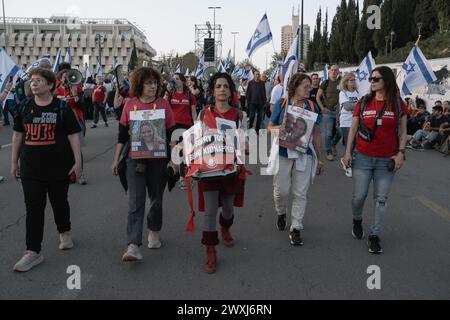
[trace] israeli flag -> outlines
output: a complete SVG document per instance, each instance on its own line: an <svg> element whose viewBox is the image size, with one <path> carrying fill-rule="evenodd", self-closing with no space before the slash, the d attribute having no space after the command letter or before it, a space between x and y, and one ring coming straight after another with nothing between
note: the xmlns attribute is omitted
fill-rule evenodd
<svg viewBox="0 0 450 320"><path fill-rule="evenodd" d="M327 63L324 67L322 81L327 81L328 79L328 73L329 67Z"/></svg>
<svg viewBox="0 0 450 320"><path fill-rule="evenodd" d="M176 69L175 73L181 73L181 67L179 63Z"/></svg>
<svg viewBox="0 0 450 320"><path fill-rule="evenodd" d="M43 56L28 67L24 73L24 75L22 78L23 80L27 80L30 72L31 72L31 70L36 68L40 66L41 62L46 61L51 65L52 65L51 61L50 60L50 55L45 55Z"/></svg>
<svg viewBox="0 0 450 320"><path fill-rule="evenodd" d="M279 65L277 64L272 73L270 77L271 84L272 83L276 80L276 79L278 75L279 69Z"/></svg>
<svg viewBox="0 0 450 320"><path fill-rule="evenodd" d="M97 60L97 64L96 75L99 76L103 76L104 72L103 74L103 69L101 64L100 63L98 59Z"/></svg>
<svg viewBox="0 0 450 320"><path fill-rule="evenodd" d="M54 73L57 73L59 70L59 66L61 62L61 49L58 49L57 55L52 69Z"/></svg>
<svg viewBox="0 0 450 320"><path fill-rule="evenodd" d="M204 53L202 53L200 58L199 63L196 70L195 75L198 79L202 79L204 74Z"/></svg>
<svg viewBox="0 0 450 320"><path fill-rule="evenodd" d="M358 90L361 95L366 95L370 93L371 83L370 85L369 77L371 76L372 72L375 67L375 62L370 51L368 53L355 72L356 81L358 86Z"/></svg>
<svg viewBox="0 0 450 320"><path fill-rule="evenodd" d="M187 68L185 73L185 77L186 77L190 76L189 68Z"/></svg>
<svg viewBox="0 0 450 320"><path fill-rule="evenodd" d="M72 62L71 48L69 46L66 50L66 54L64 60L65 63L67 63L71 64Z"/></svg>
<svg viewBox="0 0 450 320"><path fill-rule="evenodd" d="M11 77L15 77L18 73L20 69L19 68L12 59L3 48L0 48L0 86L1 88L0 92L3 92L6 85L9 81L10 76Z"/></svg>
<svg viewBox="0 0 450 320"><path fill-rule="evenodd" d="M284 88L284 92L283 97L287 96L288 85L291 78L295 73L297 73L299 61L299 46L300 30L298 27L296 36L288 53L285 60L283 65L282 76Z"/></svg>
<svg viewBox="0 0 450 320"><path fill-rule="evenodd" d="M251 66L249 70L244 70L244 74L242 75L242 79L247 79L248 81L252 81L254 79L254 75Z"/></svg>
<svg viewBox="0 0 450 320"><path fill-rule="evenodd" d="M411 50L410 54L404 64L403 63L402 71L405 77L402 87L401 92L402 96L412 95L412 91L416 89L421 88L437 80L436 76L433 71L431 66L427 60L418 46L416 46Z"/></svg>
<svg viewBox="0 0 450 320"><path fill-rule="evenodd" d="M85 76L85 80L86 82L88 78L93 76L92 75L92 74L89 67L87 63L85 63L85 73L84 78Z"/></svg>
<svg viewBox="0 0 450 320"><path fill-rule="evenodd" d="M244 75L244 70L240 64L238 64L234 69L231 75L233 77L231 78L238 79L242 79L243 73Z"/></svg>
<svg viewBox="0 0 450 320"><path fill-rule="evenodd" d="M221 61L219 62L218 71L220 73L226 73L226 70L223 65Z"/></svg>
<svg viewBox="0 0 450 320"><path fill-rule="evenodd" d="M227 70L229 69L232 63L231 48L228 53L228 54L225 66L224 68Z"/></svg>
<svg viewBox="0 0 450 320"><path fill-rule="evenodd" d="M267 16L267 14L264 14L264 15L257 27L255 32L254 33L247 46L246 52L250 58L256 50L268 43L273 39L273 36L271 32Z"/></svg>

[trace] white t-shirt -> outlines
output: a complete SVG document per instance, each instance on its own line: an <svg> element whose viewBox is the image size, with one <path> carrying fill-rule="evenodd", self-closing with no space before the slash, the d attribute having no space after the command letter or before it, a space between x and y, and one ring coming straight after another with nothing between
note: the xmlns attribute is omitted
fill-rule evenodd
<svg viewBox="0 0 450 320"><path fill-rule="evenodd" d="M361 96L358 91L351 92L349 91L341 91L339 96L340 114L340 127L348 128L352 126L353 111L346 111L343 104L346 103L352 103L356 105L356 103L360 100Z"/></svg>
<svg viewBox="0 0 450 320"><path fill-rule="evenodd" d="M271 104L275 105L279 99L280 100L282 98L284 91L283 85L279 84L275 86L272 91L271 96L270 104Z"/></svg>

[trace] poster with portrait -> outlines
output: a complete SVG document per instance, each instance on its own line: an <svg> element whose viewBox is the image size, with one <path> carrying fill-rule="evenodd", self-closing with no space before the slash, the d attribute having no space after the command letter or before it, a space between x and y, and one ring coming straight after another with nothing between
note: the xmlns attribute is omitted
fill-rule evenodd
<svg viewBox="0 0 450 320"><path fill-rule="evenodd" d="M198 123L183 133L183 152L185 157L185 161L189 169L189 174L195 179L204 180L215 179L237 173L236 162L236 151L234 141L231 137L227 137L221 130L215 129L210 129L198 122Z"/></svg>
<svg viewBox="0 0 450 320"><path fill-rule="evenodd" d="M311 140L314 127L318 117L318 114L307 110L303 108L289 105L286 112L283 125L284 129L280 134L280 146L285 148L303 153L307 152Z"/></svg>
<svg viewBox="0 0 450 320"><path fill-rule="evenodd" d="M131 146L130 157L133 159L143 159L166 158L167 156L166 130L165 111L161 109L156 109L152 110L130 111Z"/></svg>

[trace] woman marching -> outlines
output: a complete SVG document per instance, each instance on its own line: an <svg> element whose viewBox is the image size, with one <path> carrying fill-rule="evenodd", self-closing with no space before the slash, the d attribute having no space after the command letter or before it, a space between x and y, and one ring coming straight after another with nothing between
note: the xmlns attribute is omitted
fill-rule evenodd
<svg viewBox="0 0 450 320"><path fill-rule="evenodd" d="M119 160L125 146L130 140L131 131L130 126L131 113L138 111L164 109L165 116L167 152L168 157L160 159L143 159L139 160L133 159L128 155L126 161L126 178L128 185L128 193L129 201L127 233L128 248L122 258L124 262L140 261L144 259L138 248L142 245L143 224L145 213L146 194L147 190L150 200L150 207L147 219L147 226L149 230L148 241L148 248L157 249L161 247L161 242L159 238L159 233L162 228L163 196L168 177L166 172L170 154L169 145L172 130L175 125L174 117L170 106L166 100L157 97L160 88L161 80L160 74L153 69L144 67L137 70L133 73L130 94L133 98L127 100L124 107L119 125L119 136L114 159L112 166L113 175L119 175Z"/></svg>
<svg viewBox="0 0 450 320"><path fill-rule="evenodd" d="M345 156L343 162L348 167L352 166L353 176L353 198L352 202L353 220L353 237L360 241L364 236L362 224L363 209L371 181L373 180L374 188L374 223L370 232L368 240L369 252L375 254L383 253L380 243L380 236L389 194L396 172L403 166L407 133L407 105L401 100L393 71L387 67L380 67L373 70L370 78L371 86L371 94L367 95L356 105L347 144ZM352 157L352 147L355 142L356 150Z"/></svg>
<svg viewBox="0 0 450 320"><path fill-rule="evenodd" d="M288 156L289 151L286 148L280 147L279 152L279 169L274 178L274 199L276 212L278 216L277 221L277 228L281 231L285 231L287 224L286 220L287 212L287 208L286 203L292 189L293 199L291 214L291 224L289 237L291 245L298 246L303 245L303 240L301 236L301 232L304 228L303 223L307 202L307 194L315 176L323 174L324 164L321 160L321 154L322 148L320 128L320 116L318 116L314 126L312 139L306 154L298 155L296 159ZM288 86L288 98L279 100L275 105L270 121L269 130L280 130L280 137L286 131L285 116L285 112L289 105L296 106L315 113L319 113L319 109L317 105L308 99L312 88L312 82L310 77L305 74L297 73L292 78Z"/></svg>
<svg viewBox="0 0 450 320"><path fill-rule="evenodd" d="M25 272L44 261L41 251L44 229L44 222L47 193L51 204L60 239L59 250L70 250L74 245L71 235L70 209L68 199L69 177L73 172L78 180L81 174L81 158L79 134L81 128L72 109L64 102L54 97L52 93L56 84L56 77L51 70L37 68L30 72L31 90L34 96L22 102L17 110L15 117L12 147L11 174L17 179L21 179L24 194L26 209L26 244L27 250L24 255L14 267L14 271Z"/></svg>
<svg viewBox="0 0 450 320"><path fill-rule="evenodd" d="M231 235L230 229L234 221L234 207L243 207L245 181L247 172L244 166L239 165L237 174L220 178L213 180L201 180L198 182L199 204L199 211L205 212L203 234L201 242L206 246L207 259L204 269L206 273L214 273L216 269L217 258L216 253L216 247L219 242L217 227L217 214L220 206L222 209L219 219L223 243L227 247L232 247L234 244L234 240ZM232 79L227 73L217 73L210 80L209 88L213 95L216 104L206 106L199 116L199 121L202 121L203 126L211 130L221 129L218 128L216 119L219 118L236 123L236 129L245 129L245 125L244 114L236 108L231 105L232 96L236 90ZM191 172L188 170L188 178Z"/></svg>

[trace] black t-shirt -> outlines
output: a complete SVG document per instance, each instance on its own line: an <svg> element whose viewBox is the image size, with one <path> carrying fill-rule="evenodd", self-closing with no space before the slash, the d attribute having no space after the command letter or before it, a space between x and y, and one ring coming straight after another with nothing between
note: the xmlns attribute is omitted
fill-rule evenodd
<svg viewBox="0 0 450 320"><path fill-rule="evenodd" d="M68 174L74 163L74 156L67 136L73 134L80 132L81 128L74 113L70 107L62 105L60 99L54 98L51 104L47 106L37 106L34 99L28 101L22 110L16 114L14 121L14 131L23 133L23 140L20 155L20 174L21 178L37 179L43 181L60 181L68 178Z"/></svg>
<svg viewBox="0 0 450 320"><path fill-rule="evenodd" d="M317 103L317 95L319 88L313 88L310 93L310 100L311 100L316 103Z"/></svg>
<svg viewBox="0 0 450 320"><path fill-rule="evenodd" d="M448 121L447 117L443 115L444 116L440 116L442 117L438 119L435 117L431 117L430 123L432 128L439 128L443 123L448 122Z"/></svg>

